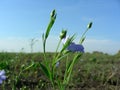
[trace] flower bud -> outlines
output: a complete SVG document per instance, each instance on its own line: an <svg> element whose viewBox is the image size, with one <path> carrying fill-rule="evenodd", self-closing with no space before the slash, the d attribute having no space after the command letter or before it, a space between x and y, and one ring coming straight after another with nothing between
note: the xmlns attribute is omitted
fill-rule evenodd
<svg viewBox="0 0 120 90"><path fill-rule="evenodd" d="M51 12L50 16L56 18L56 13L55 9Z"/></svg>
<svg viewBox="0 0 120 90"><path fill-rule="evenodd" d="M89 30L92 26L92 22L90 22L87 27Z"/></svg>
<svg viewBox="0 0 120 90"><path fill-rule="evenodd" d="M62 30L62 32L60 34L60 39L62 39L66 37L67 31L68 30Z"/></svg>

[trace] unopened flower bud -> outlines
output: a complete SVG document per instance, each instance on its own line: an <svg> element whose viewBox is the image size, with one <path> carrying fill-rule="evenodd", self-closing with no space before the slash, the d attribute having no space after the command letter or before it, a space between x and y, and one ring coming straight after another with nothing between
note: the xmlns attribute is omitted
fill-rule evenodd
<svg viewBox="0 0 120 90"><path fill-rule="evenodd" d="M55 17L56 19L56 13L55 9L51 12L50 16L51 14L51 17Z"/></svg>
<svg viewBox="0 0 120 90"><path fill-rule="evenodd" d="M89 30L92 26L92 22L90 22L87 27Z"/></svg>
<svg viewBox="0 0 120 90"><path fill-rule="evenodd" d="M67 31L68 30L62 30L62 32L60 34L60 39L62 39L66 37Z"/></svg>

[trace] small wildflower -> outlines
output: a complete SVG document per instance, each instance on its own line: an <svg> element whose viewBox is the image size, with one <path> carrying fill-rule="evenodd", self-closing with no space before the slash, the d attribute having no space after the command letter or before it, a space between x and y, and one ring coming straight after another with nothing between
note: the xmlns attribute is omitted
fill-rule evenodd
<svg viewBox="0 0 120 90"><path fill-rule="evenodd" d="M80 44L71 43L67 48L68 51L77 52L84 52L84 47Z"/></svg>
<svg viewBox="0 0 120 90"><path fill-rule="evenodd" d="M77 52L84 52L84 47L80 44L76 44L72 42L71 43L67 48L68 51ZM69 38L68 36L62 39L62 43L65 44Z"/></svg>
<svg viewBox="0 0 120 90"><path fill-rule="evenodd" d="M56 63L56 67L58 67L60 63L59 61Z"/></svg>
<svg viewBox="0 0 120 90"><path fill-rule="evenodd" d="M3 80L5 80L6 79L5 72L6 71L2 70L0 72L0 84L2 84Z"/></svg>

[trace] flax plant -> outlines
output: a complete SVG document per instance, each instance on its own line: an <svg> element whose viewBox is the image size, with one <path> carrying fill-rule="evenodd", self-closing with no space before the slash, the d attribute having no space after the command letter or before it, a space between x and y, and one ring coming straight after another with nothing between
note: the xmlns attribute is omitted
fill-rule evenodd
<svg viewBox="0 0 120 90"><path fill-rule="evenodd" d="M40 67L43 72L45 75L50 81L53 88L53 90L59 89L60 90L65 90L66 88L69 84L73 69L73 68L75 64L79 59L84 52L84 48L82 44L85 38L85 35L87 31L91 28L92 24L92 22L89 23L86 30L85 31L82 36L80 40L79 44L76 44L72 41L74 40L76 35L74 34L66 39L67 38L66 34L67 36L67 30L64 30L64 28L60 34L60 38L57 46L55 52L55 54L51 60L50 61L48 56L47 58L46 51L46 44L48 37L50 34L51 29L55 22L56 18L57 15L55 10L53 10L50 15L50 21L48 25L45 33L43 33L42 38L43 44L43 48L44 60L41 62L39 62ZM58 68L60 68L59 66L61 61L65 60L66 57L66 64L65 73L63 73L63 78L59 78L60 74L59 76L60 71L58 74ZM69 62L68 58L70 54L74 54L74 56ZM64 40L62 48L61 49L60 47L60 43L61 44L63 40ZM60 49L60 51L58 51L59 47Z"/></svg>

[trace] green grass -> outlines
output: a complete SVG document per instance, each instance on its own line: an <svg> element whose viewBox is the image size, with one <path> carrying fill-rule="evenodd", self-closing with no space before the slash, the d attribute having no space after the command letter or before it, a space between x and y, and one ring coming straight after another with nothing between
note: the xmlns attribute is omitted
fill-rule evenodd
<svg viewBox="0 0 120 90"><path fill-rule="evenodd" d="M118 90L119 87L120 89L120 65L119 67L120 61L120 52L114 55L110 55L99 52L95 52L93 53L85 53L79 60L76 64L73 70L72 79L71 79L68 87L66 88L69 90L111 90ZM43 61L43 53L13 53L1 52L0 55L0 67L1 71L3 68L6 72L7 79L6 79L2 85L0 85L0 90L42 90L52 90L52 86L48 79L45 77L38 64L38 63ZM60 69L63 73L65 72L64 69L65 67L64 62L60 62L60 66L58 68L58 72ZM47 55L49 58L50 61L53 56L54 56L54 53L47 53ZM30 65L32 65L33 66L24 71L20 74L21 70L22 70ZM70 55L68 60L71 60L72 55ZM63 78L62 74L61 72L59 77L62 78Z"/></svg>

